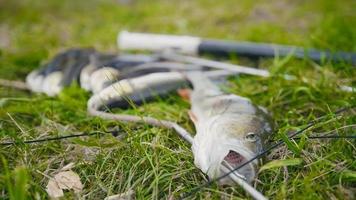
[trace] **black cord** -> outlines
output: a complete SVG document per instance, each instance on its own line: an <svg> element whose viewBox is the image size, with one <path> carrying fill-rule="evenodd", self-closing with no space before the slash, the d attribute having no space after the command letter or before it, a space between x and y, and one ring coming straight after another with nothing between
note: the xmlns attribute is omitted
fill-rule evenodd
<svg viewBox="0 0 356 200"><path fill-rule="evenodd" d="M252 162L257 159L261 158L266 154L279 146L285 142L282 140L271 146L249 160L237 167L225 174L215 179L210 180L204 184L192 189L192 190L181 197L180 199L185 199L191 196L206 187L211 185L212 183L217 182L223 179L238 170ZM289 140L295 137L296 135L300 134L313 126L318 122L328 116L328 114L326 114L312 121L305 127L300 130L295 132L289 136ZM346 111L353 109L355 106L350 106L352 107L348 107L340 109L332 114L337 115Z"/></svg>
<svg viewBox="0 0 356 200"><path fill-rule="evenodd" d="M106 132L102 132L94 131L96 132L83 133L79 134L75 134L63 136L51 137L40 139L33 140L29 140L14 142L15 141L10 142L6 142L0 143L1 146L6 146L18 144L24 143L25 144L39 143L51 141L61 140L71 138L81 137L86 136L96 135L100 135L109 133L116 137L117 133L116 131Z"/></svg>

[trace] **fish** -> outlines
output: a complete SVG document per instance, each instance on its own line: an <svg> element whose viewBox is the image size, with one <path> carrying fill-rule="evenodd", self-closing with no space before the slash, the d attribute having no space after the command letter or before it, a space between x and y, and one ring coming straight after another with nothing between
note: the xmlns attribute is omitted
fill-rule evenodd
<svg viewBox="0 0 356 200"><path fill-rule="evenodd" d="M182 64L172 63L165 65L162 63L149 63L151 64L142 65L142 69L146 70L148 68L154 70L156 66L160 70L162 66L171 67L169 71L161 71L152 73L144 74L139 73L139 70L134 70L126 71L129 73L123 73L124 77L132 73L136 73L140 74L139 76L127 77L116 82L105 88L98 93L92 95L88 101L87 108L88 106L88 111L99 110L104 110L108 108L125 108L132 107L132 103L138 105L151 100L158 96L164 96L174 91L184 88L189 87L189 82L186 78L185 74L191 71L196 71L196 67ZM214 80L218 80L222 77L224 77L234 74L224 70L214 70L212 71L203 71L202 73L207 76L212 78ZM184 68L187 71L179 71Z"/></svg>
<svg viewBox="0 0 356 200"><path fill-rule="evenodd" d="M44 93L50 96L54 96L61 92L64 87L68 86L74 82L78 82L83 89L96 93L117 80L121 71L127 68L131 68L138 65L158 60L158 58L154 56L142 55L124 55L126 54L119 55L111 53L107 53L99 52L92 48L73 48L59 53L53 58L38 69L36 69L29 73L26 78L26 84L31 91L38 93Z"/></svg>
<svg viewBox="0 0 356 200"><path fill-rule="evenodd" d="M272 130L271 120L269 115L264 108L254 105L248 98L233 94L225 93L205 75L200 72L193 72L185 74L193 88L188 95L191 106L189 115L195 126L196 134L193 139L192 150L194 157L194 164L203 172L208 175L209 179L214 179L223 175L222 164L227 165L231 169L238 167L261 152L266 145L266 141ZM256 160L236 171L237 173L249 183L253 181L255 177L259 162ZM225 177L218 182L222 185L233 185L236 183L227 177Z"/></svg>
<svg viewBox="0 0 356 200"><path fill-rule="evenodd" d="M120 60L121 65L120 69L116 67L114 62L113 65L107 65L91 73L89 78L90 82L90 89L95 95L101 91L105 88L121 80L133 78L149 74L161 72L188 71L193 70L199 70L204 68L195 65L176 63L177 62L157 61L151 60L150 62L140 63L131 63L134 65L130 66L123 66L124 60ZM82 84L81 82L81 87L83 87Z"/></svg>
<svg viewBox="0 0 356 200"><path fill-rule="evenodd" d="M90 57L90 63L81 71L80 76L80 84L81 88L94 93L97 93L106 87L119 80L124 78L122 75L122 71L128 70L135 67L143 64L148 63L154 62L159 59L155 56L151 56L138 54L136 55L124 54L112 56L105 54L99 54Z"/></svg>
<svg viewBox="0 0 356 200"><path fill-rule="evenodd" d="M120 107L121 108L127 108L131 106L131 103L140 104L143 102L150 100L155 96L160 96L168 93L185 85L186 81L182 73L178 72L156 72L136 77L124 79L116 82L100 91L99 93L93 95L88 101L88 111L97 110L102 110L106 108Z"/></svg>
<svg viewBox="0 0 356 200"><path fill-rule="evenodd" d="M63 88L70 85L74 82L78 82L81 88L95 94L99 93L105 88L121 80L138 77L148 74L159 72L182 71L202 69L200 66L170 62L161 59L158 55L130 54L116 54L99 52L91 48L77 48L67 50L58 54L51 60L40 68L33 71L26 77L26 84L31 91L39 93L44 93L50 96L54 96L60 93Z"/></svg>
<svg viewBox="0 0 356 200"><path fill-rule="evenodd" d="M26 83L30 90L34 92L41 92L45 93L49 96L54 96L60 92L64 87L70 85L78 77L80 73L82 68L88 64L89 60L88 61L89 56L96 52L91 48L83 48L81 49L70 49L66 51L62 52L57 55L49 62L45 64L39 69L32 71L26 78Z"/></svg>

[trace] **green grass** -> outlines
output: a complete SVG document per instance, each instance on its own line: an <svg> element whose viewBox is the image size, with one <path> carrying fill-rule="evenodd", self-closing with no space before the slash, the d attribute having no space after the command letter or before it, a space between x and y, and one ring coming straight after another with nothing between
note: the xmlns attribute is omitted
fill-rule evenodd
<svg viewBox="0 0 356 200"><path fill-rule="evenodd" d="M135 1L129 4L121 4L117 1L0 1L0 78L23 80L27 74L61 50L76 46L84 47L92 46L102 51L116 51L116 35L119 30L126 29L133 31L184 34L215 38L278 43L335 50L356 51L356 2L351 0L338 1L326 0L304 1L207 1ZM55 98L0 87L0 141L14 140L20 143L10 147L0 147L0 199L47 199L45 189L48 179L41 174L51 175L57 169L70 162L76 162L74 171L78 173L84 185L84 189L80 196L90 199L98 199L133 189L137 199L158 199L175 198L206 182L205 176L194 166L190 146L176 135L173 131L144 125L126 124L89 117L86 112L86 101L90 95L73 85ZM287 132L297 129L319 116L356 103L355 95L340 91L337 85L355 85L356 70L345 63L333 63L325 62L320 65L307 60L285 59L267 59L252 61L234 57L234 62L267 68L275 73L288 73L297 76L298 80L286 81L279 77L268 79L248 76L232 77L226 91L251 98L255 103L264 106L272 113L276 129L274 140L283 138ZM256 188L272 199L354 199L356 191L356 153L355 140L299 140L268 154L268 159L301 159L301 164L282 167L277 166L260 171ZM194 128L187 115L189 104L180 99L175 93L169 96L134 109L116 112L136 113L164 119L174 120L192 132ZM105 131L118 128L125 136L120 140L111 136L84 138L30 145L20 144L24 140L96 130ZM354 111L341 118L319 123L315 129L305 132L306 135L333 131L340 134L354 134L356 120ZM197 199L229 199L250 198L238 187L219 187L215 185L193 195ZM65 198L76 199L75 193L67 192Z"/></svg>

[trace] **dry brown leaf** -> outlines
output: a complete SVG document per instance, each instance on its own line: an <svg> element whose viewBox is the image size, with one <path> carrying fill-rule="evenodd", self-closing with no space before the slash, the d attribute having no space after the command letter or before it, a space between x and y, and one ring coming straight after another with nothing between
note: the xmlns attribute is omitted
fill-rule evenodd
<svg viewBox="0 0 356 200"><path fill-rule="evenodd" d="M63 190L68 190L73 189L75 193L78 193L82 191L83 187L82 183L81 183L79 175L74 172L69 170L70 171L62 171L56 174L53 179L50 179L46 188L46 190L48 194L51 198L58 198L63 196L64 195ZM68 165L71 166L71 164Z"/></svg>
<svg viewBox="0 0 356 200"><path fill-rule="evenodd" d="M58 198L64 196L63 190L59 188L59 187L56 181L52 179L50 179L46 188L46 191L51 198Z"/></svg>
<svg viewBox="0 0 356 200"><path fill-rule="evenodd" d="M73 189L76 193L81 191L83 188L83 186L80 180L80 177L75 172L71 171L64 171L55 175L54 178L58 184L58 186L62 189Z"/></svg>

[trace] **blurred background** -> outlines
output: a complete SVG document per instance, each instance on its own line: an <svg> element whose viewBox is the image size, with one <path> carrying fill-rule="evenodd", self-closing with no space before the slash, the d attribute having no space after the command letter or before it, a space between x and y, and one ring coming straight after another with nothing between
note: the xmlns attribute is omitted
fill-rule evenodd
<svg viewBox="0 0 356 200"><path fill-rule="evenodd" d="M270 42L333 50L356 51L356 1L352 0L335 1L331 0L286 0L282 1L274 0L269 1L231 0L218 1L210 0L199 0L195 1L185 0L180 1L158 0L147 1L141 0L80 0L76 1L66 0L61 1L53 0L44 1L38 0L0 0L0 76L9 78L24 77L27 72L36 67L43 60L63 49L76 46L83 47L94 47L102 51L117 51L116 37L118 32L125 29L130 31L139 32L182 34L221 39L242 40L261 42Z"/></svg>

